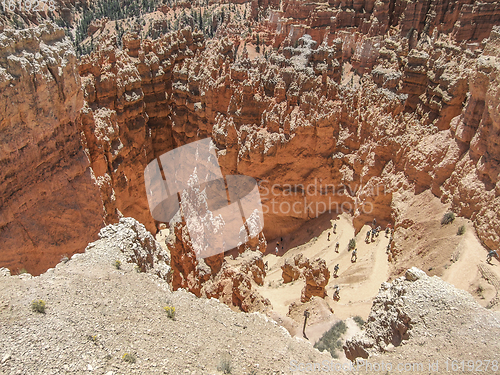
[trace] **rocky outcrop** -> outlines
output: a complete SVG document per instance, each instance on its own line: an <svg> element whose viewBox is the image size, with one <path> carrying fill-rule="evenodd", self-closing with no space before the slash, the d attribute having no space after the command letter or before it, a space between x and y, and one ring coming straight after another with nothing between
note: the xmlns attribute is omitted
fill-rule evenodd
<svg viewBox="0 0 500 375"><path fill-rule="evenodd" d="M70 41L65 35L63 30L49 23L38 27L22 31L6 30L0 34L0 158L0 264L9 268L14 273L23 268L35 275L57 264L63 254L69 256L84 249L87 243L95 238L102 224L102 205L87 158L82 147L76 123L83 101L75 54Z"/></svg>
<svg viewBox="0 0 500 375"><path fill-rule="evenodd" d="M324 260L320 258L315 258L305 270L304 273L306 285L302 290L301 297L301 302L306 302L310 300L312 296L317 296L323 298L326 296L326 292L325 288L329 281L330 277L330 272L328 269Z"/></svg>
<svg viewBox="0 0 500 375"><path fill-rule="evenodd" d="M300 253L291 258L286 259L284 264L281 266L283 282L285 283L289 283L298 279L303 276L305 280L305 285L301 293L301 302L308 302L313 296L317 296L323 298L326 296L326 292L325 288L329 281L330 277L330 272L327 267L325 262L322 258L317 258L312 261L310 261Z"/></svg>
<svg viewBox="0 0 500 375"><path fill-rule="evenodd" d="M248 251L242 254L243 262L240 267L240 271L250 276L257 285L263 286L266 273L265 266L263 260L262 253L255 251Z"/></svg>
<svg viewBox="0 0 500 375"><path fill-rule="evenodd" d="M167 243L171 256L171 265L173 270L172 281L173 290L183 288L191 292L199 297L201 296L201 283L212 275L212 271L208 268L203 260L198 261L192 245L188 230L185 223L179 222L174 227L170 238ZM218 266L214 274L218 272L223 261L222 254L219 255L217 264Z"/></svg>
<svg viewBox="0 0 500 375"><path fill-rule="evenodd" d="M215 298L233 308L248 312L259 311L263 312L270 308L270 302L254 290L253 283L263 285L266 273L261 251L248 249L236 259L235 263L228 264L224 259L224 252L205 258L197 258L189 234L187 227L184 222L180 221L173 225L174 229L167 241L171 256L172 276L172 284L173 290L183 288L200 297Z"/></svg>
<svg viewBox="0 0 500 375"><path fill-rule="evenodd" d="M105 211L105 219L107 223L116 222L122 215L134 217L146 226L151 232L156 232L155 224L149 213L144 185L144 169L151 160L174 147L171 134L172 122L169 116L171 111L168 99L174 90L172 83L174 67L203 47L202 35L186 29L151 42L147 40L141 43L138 34L126 34L123 39L124 51L116 51L111 40L101 45L97 52L83 58L79 68L84 96L84 106L78 121L101 194Z"/></svg>
<svg viewBox="0 0 500 375"><path fill-rule="evenodd" d="M500 103L499 87L500 57L499 49L500 43L500 27L495 27L485 48L483 53L475 62L475 68L471 74L469 83L470 93L461 114L452 119L450 129L457 143L467 145L468 149L458 161L449 179L443 185L443 198L451 201L458 214L474 219L476 229L482 241L490 248L498 247L500 240L500 235L497 222L500 217L500 153L498 149L500 125L499 107Z"/></svg>
<svg viewBox="0 0 500 375"><path fill-rule="evenodd" d="M104 241L111 247L117 247L124 255L128 262L136 264L138 272L148 272L156 275L162 279L167 281L171 281L171 276L170 257L167 251L163 250L160 245L146 229L143 225L132 218L121 218L118 224L111 224L101 229L99 233L99 238ZM94 246L90 243L89 246Z"/></svg>
<svg viewBox="0 0 500 375"><path fill-rule="evenodd" d="M343 347L348 359L364 358L390 351L405 342L405 352L414 356L428 356L429 360L436 359L440 355L431 344L422 348L422 344L431 334L435 343L448 342L449 350L456 353L464 353L472 347L477 348L478 343L482 343L481 350L487 353L497 351L496 345L490 346L490 339L500 332L500 322L495 314L477 304L469 293L459 290L435 276L431 278L418 268L410 268L404 277L400 277L391 283L384 283L374 301L370 314L362 332L349 339ZM450 337L461 337L461 340L449 340Z"/></svg>
<svg viewBox="0 0 500 375"><path fill-rule="evenodd" d="M252 289L252 279L250 275L243 270L232 267L226 263L218 274L211 280L204 284L202 290L203 296L210 298L218 298L221 302L245 312L256 312L254 311L265 312L271 308L271 303L267 298L263 298L258 292Z"/></svg>
<svg viewBox="0 0 500 375"><path fill-rule="evenodd" d="M285 263L281 266L282 272L283 283L289 283L296 280L300 277L301 273L300 269L297 267L295 265L292 258L285 259Z"/></svg>
<svg viewBox="0 0 500 375"><path fill-rule="evenodd" d="M297 280L300 276L304 274L305 270L310 267L310 263L308 259L304 257L302 253L300 253L291 258L287 258L282 266L281 265L283 282L288 283Z"/></svg>

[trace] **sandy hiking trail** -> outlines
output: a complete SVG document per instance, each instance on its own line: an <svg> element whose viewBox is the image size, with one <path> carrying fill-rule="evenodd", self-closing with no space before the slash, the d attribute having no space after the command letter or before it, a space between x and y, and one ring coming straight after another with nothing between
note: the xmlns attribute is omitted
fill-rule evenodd
<svg viewBox="0 0 500 375"><path fill-rule="evenodd" d="M492 259L490 265L486 261L487 250L482 246L473 229L471 224L465 226L467 227L463 237L452 256L451 264L442 275L442 279L450 283L460 289L467 291L472 294L479 304L500 312L500 304L498 300L498 296L500 291L500 264L497 259Z"/></svg>
<svg viewBox="0 0 500 375"><path fill-rule="evenodd" d="M291 248L281 256L274 255L272 250L276 245L276 241L270 241L268 254L264 256L264 262L268 262L268 271L263 287L255 287L259 293L270 300L274 311L284 318L288 314L290 304L302 305L300 301L301 292L305 285L305 281L303 277L291 283L283 284L281 267L287 259L291 258L300 253L311 260L319 257L324 259L331 274L330 280L326 288L327 294L325 301L334 313L324 319L307 327L308 337L312 340L330 328L336 321L359 315L366 320L370 311L372 300L377 294L381 284L388 279L389 268L386 251L389 240L383 231L375 238L373 242L365 243L365 235L371 226L365 225L355 238L354 235L354 229L351 218L346 214L342 214L337 219L332 219L330 225L316 237L301 245ZM357 262L351 262L352 251L348 251L348 243L353 237L356 241L357 257ZM340 285L340 301L335 301L331 298L335 285ZM339 264L338 278L333 276L335 264ZM335 252L335 245L339 241L339 253ZM337 225L336 232L332 233L333 224ZM329 242L327 232L331 233ZM285 247L289 239L285 238ZM317 220L325 220L324 217Z"/></svg>

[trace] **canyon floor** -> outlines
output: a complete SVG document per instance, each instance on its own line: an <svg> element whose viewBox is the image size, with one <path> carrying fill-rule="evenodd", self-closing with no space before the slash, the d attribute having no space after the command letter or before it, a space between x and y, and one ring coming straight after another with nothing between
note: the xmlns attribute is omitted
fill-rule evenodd
<svg viewBox="0 0 500 375"><path fill-rule="evenodd" d="M347 214L334 217L330 214L324 215L308 223L300 230L284 238L282 250L280 237L278 257L275 253L276 240L269 242L267 251L263 259L269 265L263 286L254 285L255 289L263 296L271 301L273 311L269 315L289 330L293 336L302 337L303 314L306 309L311 313L305 333L313 344L334 324L340 320L347 320L351 323L353 317L360 316L367 321L374 298L377 296L382 283L394 279L395 269L386 250L390 240L383 231L373 241L365 242L365 234L371 227L366 224L356 236L351 217ZM421 236L427 241L436 244L432 252L434 256L430 259L422 259L421 250L425 246L424 242L410 253L405 253L403 263L407 269L416 264L430 274L434 274L458 288L470 293L479 304L495 311L499 311L498 294L500 287L500 265L495 258L490 264L486 263L487 250L479 241L470 220L458 217L451 224L445 225L436 222L447 209L428 193L410 203L408 215L420 223L432 223ZM305 304L300 302L301 291L305 283L303 276L289 283L283 283L281 267L287 259L292 259L298 253L311 260L319 257L325 260L331 275L330 280L326 288L327 294L326 299L314 298ZM358 258L356 262L351 261L352 251L347 250L350 238L355 238ZM356 324L349 324L349 329L343 339L347 339L358 332ZM340 300L335 302L332 298L336 284L340 287ZM434 218L421 208L420 204L424 203L435 212ZM226 257L227 263L235 265L239 263L238 258ZM465 225L465 234L457 235L458 228ZM333 277L335 264L339 264L338 277ZM335 252L335 246L338 241L340 246L339 253ZM337 228L333 234L333 225Z"/></svg>

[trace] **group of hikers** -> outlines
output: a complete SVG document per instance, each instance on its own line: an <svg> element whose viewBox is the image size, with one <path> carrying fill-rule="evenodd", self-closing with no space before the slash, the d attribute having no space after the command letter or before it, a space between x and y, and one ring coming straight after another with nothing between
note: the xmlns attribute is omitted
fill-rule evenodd
<svg viewBox="0 0 500 375"><path fill-rule="evenodd" d="M378 237L379 233L382 231L381 226L377 226L372 229L368 230L365 238L365 242L367 243L374 242L376 237ZM387 251L391 250L390 249L390 247L393 237L394 229L393 229L391 224L389 223L386 228L385 231L385 237L389 239L389 243L387 247ZM376 221L374 218L374 223L376 223Z"/></svg>
<svg viewBox="0 0 500 375"><path fill-rule="evenodd" d="M337 224L335 223L333 227L332 233L335 234L336 234ZM329 231L328 233L327 240L330 241L330 237L331 233ZM338 245L338 242L337 243Z"/></svg>
<svg viewBox="0 0 500 375"><path fill-rule="evenodd" d="M382 231L381 226L376 226L376 220L374 217L372 224L372 229L368 230L365 240L366 244L367 243L373 242L378 235ZM393 239L393 235L394 231L390 222L385 229L385 237L389 239L389 243L387 247L387 252L389 252L391 243ZM337 301L340 299L340 289L338 285L335 285L333 299ZM351 262L354 263L357 261L357 249L354 245L351 255ZM338 278L339 266L338 262L334 267L333 277ZM338 253L340 248L339 242L336 242L335 248L335 252ZM337 225L334 224L332 232L335 234ZM330 232L328 232L327 240L330 241ZM348 249L349 252L352 248L350 245Z"/></svg>
<svg viewBox="0 0 500 375"><path fill-rule="evenodd" d="M280 248L280 243L279 240L276 244L275 251L275 255L278 256ZM281 250L283 254L284 252L284 240L282 236L281 238Z"/></svg>
<svg viewBox="0 0 500 375"><path fill-rule="evenodd" d="M376 220L374 217L372 224L372 229L368 230L364 241L367 243L373 242L382 230L381 226L376 226ZM386 252L389 253L394 234L394 230L389 222L386 227L385 232L385 237L389 239ZM496 258L500 260L500 257L497 250L490 250L485 261L490 265L492 258ZM348 246L348 252L354 247L354 248L351 254L351 262L353 263L357 261L357 248L354 246ZM277 257L281 246L281 251L284 252L284 239L281 237L281 245L279 240L276 244L275 253ZM335 284L334 289L333 299L337 301L340 299L340 286ZM332 232L328 231L327 240L330 241L332 233L336 235L337 225L335 222ZM338 278L339 264L337 263L334 267L333 277ZM336 241L335 248L335 252L339 253L340 244ZM267 267L267 261L266 263L266 269Z"/></svg>

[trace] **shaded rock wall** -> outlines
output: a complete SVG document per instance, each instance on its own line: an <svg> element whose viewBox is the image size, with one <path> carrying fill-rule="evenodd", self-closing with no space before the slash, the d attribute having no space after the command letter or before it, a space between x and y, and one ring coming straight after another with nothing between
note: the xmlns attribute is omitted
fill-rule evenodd
<svg viewBox="0 0 500 375"><path fill-rule="evenodd" d="M136 34L126 34L123 39L124 51L116 51L112 44L102 44L97 52L83 58L79 70L82 80L84 103L78 122L97 182L100 189L105 211L104 218L107 223L116 222L122 215L131 216L143 223L151 232L156 233L155 225L149 211L144 184L144 169L151 160L174 148L172 136L173 121L171 111L170 97L174 91L179 90L173 84L173 75L177 74L182 81L182 74L174 71L175 67L188 57L193 57L196 51L203 48L202 36L186 29L177 33L168 35L154 42L148 41L141 42Z"/></svg>

